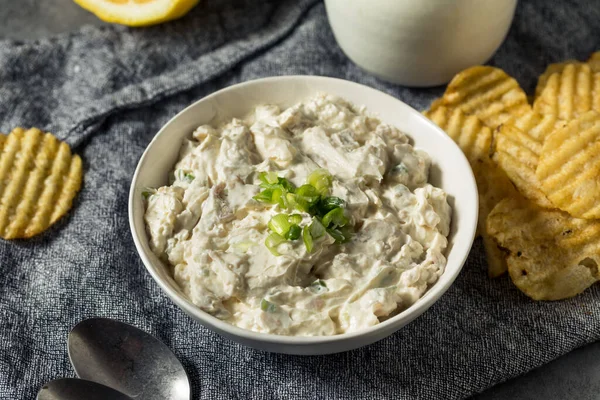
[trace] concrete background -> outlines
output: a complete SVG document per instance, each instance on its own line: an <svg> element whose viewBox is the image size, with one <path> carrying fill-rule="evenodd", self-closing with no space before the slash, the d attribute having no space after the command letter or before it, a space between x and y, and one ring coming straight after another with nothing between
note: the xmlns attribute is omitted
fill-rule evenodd
<svg viewBox="0 0 600 400"><path fill-rule="evenodd" d="M501 384L473 397L472 400L492 400L527 399L562 400L567 399L590 400L600 399L600 341L572 352L548 364L517 378ZM32 40L74 30L85 24L104 25L96 17L80 8L70 0L0 0L0 39Z"/></svg>

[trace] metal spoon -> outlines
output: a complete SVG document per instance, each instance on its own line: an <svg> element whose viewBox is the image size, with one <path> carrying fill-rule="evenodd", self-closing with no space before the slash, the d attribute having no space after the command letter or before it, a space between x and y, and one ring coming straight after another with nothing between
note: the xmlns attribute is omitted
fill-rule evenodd
<svg viewBox="0 0 600 400"><path fill-rule="evenodd" d="M184 368L167 346L149 334L128 324L106 318L93 318L81 322L73 328L68 337L68 351L71 362L77 374L81 378L98 382L118 390L134 399L157 400L190 400L190 384Z"/></svg>
<svg viewBox="0 0 600 400"><path fill-rule="evenodd" d="M40 390L36 398L38 400L79 400L83 399L90 400L132 400L129 397L109 387L93 382L80 379L68 378L64 378L51 381L45 384Z"/></svg>

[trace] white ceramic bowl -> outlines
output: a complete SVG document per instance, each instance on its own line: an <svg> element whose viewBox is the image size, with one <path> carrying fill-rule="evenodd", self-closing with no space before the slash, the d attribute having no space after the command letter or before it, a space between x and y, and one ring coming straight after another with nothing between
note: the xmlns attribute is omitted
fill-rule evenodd
<svg viewBox="0 0 600 400"><path fill-rule="evenodd" d="M486 62L495 52L505 38L514 16L517 0L325 0L328 18L337 42L349 58L363 69L388 81L409 86L433 86L448 82L457 72L470 66Z"/></svg>
<svg viewBox="0 0 600 400"><path fill-rule="evenodd" d="M274 352L305 355L335 353L352 349L372 343L393 333L423 313L448 289L459 273L467 257L474 238L477 220L478 200L476 184L470 167L462 152L446 134L418 112L399 100L374 89L356 83L332 78L309 76L283 76L250 81L229 87L207 96L188 107L173 118L158 132L141 157L132 181L129 199L129 222L134 241L140 256L148 271L165 293L183 310L206 327L224 336L247 346ZM253 332L230 325L202 311L191 303L181 291L170 275L167 268L150 250L143 218L144 206L141 193L147 187L157 187L167 184L168 174L177 160L182 140L190 136L197 126L211 122L216 118L243 117L257 105L267 103L277 104L284 108L312 96L317 92L325 92L338 95L358 105L365 105L370 111L378 113L382 121L395 125L410 136L415 146L428 152L433 161L430 180L433 184L442 188L448 193L453 210L446 270L435 285L411 307L392 318L377 325L361 331L333 336L311 337L291 337Z"/></svg>

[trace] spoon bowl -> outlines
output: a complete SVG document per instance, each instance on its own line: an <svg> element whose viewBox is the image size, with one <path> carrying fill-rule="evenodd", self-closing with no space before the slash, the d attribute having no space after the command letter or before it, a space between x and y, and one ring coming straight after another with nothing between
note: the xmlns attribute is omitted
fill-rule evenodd
<svg viewBox="0 0 600 400"><path fill-rule="evenodd" d="M115 389L134 399L157 400L190 400L190 383L183 366L167 346L149 334L131 325L107 318L92 318L81 322L73 328L68 337L68 351L71 362L77 374L80 378L97 382Z"/></svg>
<svg viewBox="0 0 600 400"><path fill-rule="evenodd" d="M51 381L45 384L38 393L36 400L79 400L83 399L90 400L104 400L108 399L115 400L131 400L131 398L111 388L95 382L80 379L70 378L64 378Z"/></svg>

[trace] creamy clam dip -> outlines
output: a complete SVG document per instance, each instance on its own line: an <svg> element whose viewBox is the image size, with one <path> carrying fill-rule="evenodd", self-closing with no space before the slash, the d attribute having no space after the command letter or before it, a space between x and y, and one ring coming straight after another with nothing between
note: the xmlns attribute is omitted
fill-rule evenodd
<svg viewBox="0 0 600 400"><path fill-rule="evenodd" d="M378 119L363 107L357 107L336 96L320 94L284 110L274 105L260 105L246 119L234 119L214 126L204 125L197 128L190 139L184 141L179 158L171 174L171 184L148 192L145 219L152 251L171 267L174 280L197 307L233 325L253 331L298 336L331 335L354 331L377 324L412 305L434 284L445 269L445 255L451 212L445 191L427 183L431 160L425 152L414 149L405 134ZM344 210L352 235L345 243L337 243L329 233L315 239L310 252L302 240L287 240L277 245L277 256L265 244L270 219L281 213L299 213L298 224L302 229L315 218L307 212L285 210L280 204L269 204L253 199L261 191L259 174L271 171L298 187L304 184L311 173L319 169L328 171L332 178L329 194L345 201Z"/></svg>

